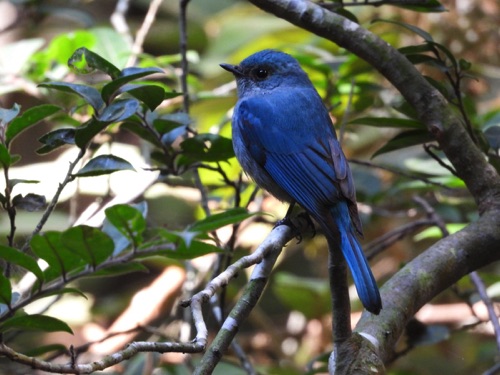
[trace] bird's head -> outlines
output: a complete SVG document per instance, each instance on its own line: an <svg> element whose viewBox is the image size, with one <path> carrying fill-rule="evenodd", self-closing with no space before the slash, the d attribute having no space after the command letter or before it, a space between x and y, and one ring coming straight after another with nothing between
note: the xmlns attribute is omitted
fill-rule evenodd
<svg viewBox="0 0 500 375"><path fill-rule="evenodd" d="M265 94L277 88L306 87L311 87L312 85L306 74L302 69L296 59L285 53L273 50L263 50L252 55L243 60L239 65L224 64L220 64L220 66L234 75L236 79L240 98L245 96Z"/></svg>

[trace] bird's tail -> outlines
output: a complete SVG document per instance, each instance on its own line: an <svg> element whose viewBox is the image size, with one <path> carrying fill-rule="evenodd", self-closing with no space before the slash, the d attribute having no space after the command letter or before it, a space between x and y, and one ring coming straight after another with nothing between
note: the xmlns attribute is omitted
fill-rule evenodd
<svg viewBox="0 0 500 375"><path fill-rule="evenodd" d="M366 309L373 314L378 314L382 308L382 304L379 290L366 258L356 236L348 211L347 205L343 204L337 204L331 211L335 223L337 228L337 233L339 237L336 242L340 242L340 246L344 257L350 269L359 298Z"/></svg>

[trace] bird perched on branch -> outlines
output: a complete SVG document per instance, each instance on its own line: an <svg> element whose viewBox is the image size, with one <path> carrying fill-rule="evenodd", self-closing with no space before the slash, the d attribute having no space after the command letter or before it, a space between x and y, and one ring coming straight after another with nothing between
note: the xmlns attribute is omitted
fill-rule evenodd
<svg viewBox="0 0 500 375"><path fill-rule="evenodd" d="M324 231L331 251L340 248L351 271L358 294L365 308L376 315L380 312L382 305L378 288L356 235L362 235L361 223L358 215L354 185L349 166L337 139L329 113L307 75L293 57L282 52L271 50L265 50L254 54L242 61L239 65L221 64L222 68L234 74L237 83L238 99L232 120L233 144L236 156L245 171L261 187L282 201L299 204L317 221Z"/></svg>

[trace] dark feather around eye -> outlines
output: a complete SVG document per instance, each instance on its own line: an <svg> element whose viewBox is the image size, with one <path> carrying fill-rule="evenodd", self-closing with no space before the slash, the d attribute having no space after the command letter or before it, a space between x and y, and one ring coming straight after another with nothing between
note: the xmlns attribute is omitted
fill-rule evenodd
<svg viewBox="0 0 500 375"><path fill-rule="evenodd" d="M267 69L263 68L256 68L255 70L254 68L253 74L256 78L262 80L268 77L269 73Z"/></svg>

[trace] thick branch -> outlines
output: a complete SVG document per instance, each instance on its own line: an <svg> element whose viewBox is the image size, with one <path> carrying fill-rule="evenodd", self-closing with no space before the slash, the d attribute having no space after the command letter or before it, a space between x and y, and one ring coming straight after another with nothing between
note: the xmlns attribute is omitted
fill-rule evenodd
<svg viewBox="0 0 500 375"><path fill-rule="evenodd" d="M469 273L495 261L500 260L500 253L498 246L500 239L500 212L494 211L485 213L477 222L471 224L463 230L441 240L410 262L381 287L381 296L385 306L378 317L365 312L355 331L371 335L377 339L382 360L387 363L393 358L395 344L403 332L408 321L425 303Z"/></svg>
<svg viewBox="0 0 500 375"><path fill-rule="evenodd" d="M355 23L316 4L306 0L248 0L253 4L267 11L315 34L330 40L367 61L391 82L417 112L419 116L433 135L459 175L464 181L479 207L480 213L492 208L500 209L500 178L493 167L487 162L484 156L474 144L443 96L425 80L408 59L382 39Z"/></svg>

